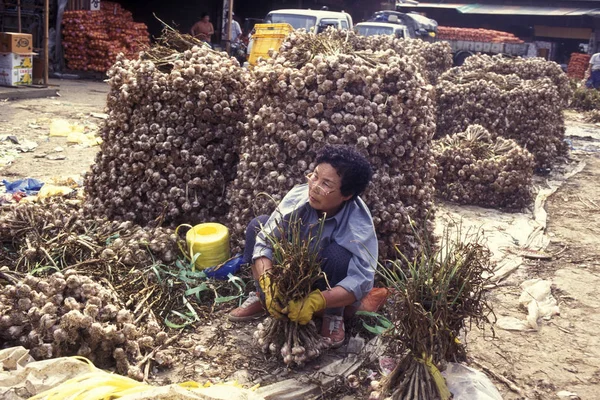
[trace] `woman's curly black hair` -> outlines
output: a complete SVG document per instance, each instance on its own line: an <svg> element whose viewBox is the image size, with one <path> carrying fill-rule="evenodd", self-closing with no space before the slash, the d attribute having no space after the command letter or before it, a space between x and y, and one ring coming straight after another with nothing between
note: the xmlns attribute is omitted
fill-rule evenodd
<svg viewBox="0 0 600 400"><path fill-rule="evenodd" d="M333 166L342 179L341 188L340 190L343 196L352 195L353 199L360 195L367 187L372 177L373 173L372 168L368 160L355 149L353 147L345 145L326 145L318 153L316 159L316 164L327 163Z"/></svg>

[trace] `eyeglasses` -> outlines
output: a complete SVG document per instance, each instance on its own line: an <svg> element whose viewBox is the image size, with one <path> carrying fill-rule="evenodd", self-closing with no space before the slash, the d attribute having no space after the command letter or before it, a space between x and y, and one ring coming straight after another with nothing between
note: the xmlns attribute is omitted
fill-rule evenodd
<svg viewBox="0 0 600 400"><path fill-rule="evenodd" d="M318 180L316 173L312 172L306 175L308 182L313 188L318 195L326 196L338 189L333 188L330 183L324 182L317 184Z"/></svg>

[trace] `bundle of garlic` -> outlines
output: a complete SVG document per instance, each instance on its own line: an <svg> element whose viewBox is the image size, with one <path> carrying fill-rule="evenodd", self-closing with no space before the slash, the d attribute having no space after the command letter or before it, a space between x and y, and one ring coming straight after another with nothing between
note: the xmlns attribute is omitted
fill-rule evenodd
<svg viewBox="0 0 600 400"><path fill-rule="evenodd" d="M529 205L532 200L532 179L534 164L533 155L518 145L515 141L498 137L494 140L489 132L484 128L478 125L471 125L464 132L433 141L433 151L438 167L438 173L436 177L436 187L438 196L457 203L478 205L486 207L519 209Z"/></svg>
<svg viewBox="0 0 600 400"><path fill-rule="evenodd" d="M514 74L525 80L536 80L545 78L549 78L555 86L558 93L560 106L564 108L568 105L572 95L572 90L569 78L562 69L556 62L548 61L543 58L510 58L499 55L492 56L486 55L475 55L467 58L461 68L463 71L476 71L484 73L490 72L501 75L509 75Z"/></svg>
<svg viewBox="0 0 600 400"><path fill-rule="evenodd" d="M453 63L451 45L447 42L443 41L432 43L421 40L413 39L401 39L397 38L392 35L377 35L368 37L358 36L354 46L360 50L384 51L388 49L392 49L400 56L405 56L419 63L423 75L427 82L435 85L441 75L452 67Z"/></svg>
<svg viewBox="0 0 600 400"><path fill-rule="evenodd" d="M380 255L384 258L393 256L397 245L409 255L416 245L409 220L413 219L422 230L433 217L433 178L435 166L430 150L430 139L435 128L434 109L430 87L426 86L417 66L410 58L397 56L393 51L370 53L353 51L344 40L338 40L336 32L328 31L322 34L294 33L288 39L307 51L308 58L301 62L300 53L291 61L280 55L256 66L254 70L256 78L247 90L254 100L250 113L253 117L249 124L250 132L241 142L237 175L229 189L227 197L230 207L229 217L234 233L241 237L246 225L254 215L270 213L274 205L270 202L261 202L256 196L261 192L268 192L277 202L296 184L305 182L305 175L314 169L316 152L326 144L345 144L355 146L370 160L375 172L372 183L363 197L372 213L380 244Z"/></svg>
<svg viewBox="0 0 600 400"><path fill-rule="evenodd" d="M566 154L567 147L564 141L565 128L560 96L553 81L547 78L525 80L516 75L502 75L492 72L471 70L459 67L454 68L442 75L440 82L437 86L438 116L436 137L441 137L465 131L470 124L478 124L489 130L492 135L514 140L534 155L537 167L551 167L553 162Z"/></svg>
<svg viewBox="0 0 600 400"><path fill-rule="evenodd" d="M268 272L272 286L264 290L276 290L277 296L274 301L279 301L283 306L293 301L303 301L316 288L319 281L324 279L321 269L321 258L312 244L320 240L319 236L323 229L324 219L319 220L318 234L309 233L307 237L303 237L302 220L297 216L291 213L286 223L281 225L271 234L267 236L267 240L272 243L274 248L272 269ZM322 338L312 320L303 325L290 320L285 315L278 318L270 317L264 324L259 324L254 336L264 353L269 353L282 359L287 366L295 364L301 366L307 362L316 358L332 344L328 339Z"/></svg>
<svg viewBox="0 0 600 400"><path fill-rule="evenodd" d="M5 345L10 346L20 345L31 350L32 356L38 360L73 355L80 355L88 358L101 368L116 367L117 372L140 380L144 377L140 367L144 361L144 355L167 341L168 335L161 330L157 322L151 319L144 322L144 329L135 325L132 313L121 305L114 292L95 282L90 278L71 270L64 273L55 273L46 278L40 278L29 275L22 275L3 269L0 273L0 277L10 283L0 287L0 337Z"/></svg>
<svg viewBox="0 0 600 400"><path fill-rule="evenodd" d="M584 113L584 121L590 123L599 123L600 121L600 110L591 110L591 111Z"/></svg>
<svg viewBox="0 0 600 400"><path fill-rule="evenodd" d="M450 45L446 42L429 43L421 40L405 39L399 39L391 35L361 36L351 31L331 30L327 32L328 40L343 44L347 52L352 50L370 52L376 52L392 50L399 56L405 56L418 66L421 73L428 83L435 84L441 74L452 67L452 54ZM314 52L315 42L310 40L311 34L301 31L296 31L287 37L279 50L279 55L295 64L304 63L309 55Z"/></svg>
<svg viewBox="0 0 600 400"><path fill-rule="evenodd" d="M247 84L248 71L240 67L237 61L223 53L218 53L205 47L194 47L181 53L172 54L163 60L128 60L120 57L108 73L111 90L108 96L108 119L101 133L103 144L90 173L86 177L87 210L92 214L106 216L111 219L134 221L141 224L163 223L172 225L214 220L226 214L224 194L227 184L234 177L237 155L235 151L246 119L242 97Z"/></svg>
<svg viewBox="0 0 600 400"><path fill-rule="evenodd" d="M84 262L89 263L93 259L98 265L108 266L109 264L122 263L129 267L143 268L154 262L168 263L174 261L178 251L177 238L172 230L165 228L143 228L128 221L124 222L109 221L98 218L89 218L85 216L78 202L71 202L57 198L38 203L18 203L7 209L0 217L0 242L7 249L0 254L0 263L20 271L28 271L41 264L63 268Z"/></svg>

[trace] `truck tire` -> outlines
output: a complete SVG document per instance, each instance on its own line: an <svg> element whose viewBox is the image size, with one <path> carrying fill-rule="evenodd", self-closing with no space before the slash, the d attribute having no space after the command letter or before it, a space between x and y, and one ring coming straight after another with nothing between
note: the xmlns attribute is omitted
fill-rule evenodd
<svg viewBox="0 0 600 400"><path fill-rule="evenodd" d="M467 58L473 55L473 53L469 51L460 51L453 55L453 65L456 66L462 66L462 65L466 59Z"/></svg>

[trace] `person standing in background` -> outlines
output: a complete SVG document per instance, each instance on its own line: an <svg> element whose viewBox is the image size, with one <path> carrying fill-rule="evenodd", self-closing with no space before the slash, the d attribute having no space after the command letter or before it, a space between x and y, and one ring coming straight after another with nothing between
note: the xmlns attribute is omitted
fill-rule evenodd
<svg viewBox="0 0 600 400"><path fill-rule="evenodd" d="M230 44L233 46L239 41L242 34L242 31L240 25L235 18L232 18L231 28L231 32L232 38ZM225 18L222 30L222 41L228 41L228 20L229 19ZM232 11L232 17L236 15Z"/></svg>
<svg viewBox="0 0 600 400"><path fill-rule="evenodd" d="M596 89L600 88L600 53L596 53L592 55L592 56L589 62L589 66L588 70L589 76L588 80L586 82L586 87Z"/></svg>
<svg viewBox="0 0 600 400"><path fill-rule="evenodd" d="M200 21L193 25L191 29L191 35L200 40L210 44L212 36L214 33L214 28L207 13L203 11Z"/></svg>

